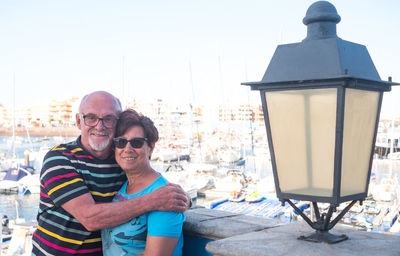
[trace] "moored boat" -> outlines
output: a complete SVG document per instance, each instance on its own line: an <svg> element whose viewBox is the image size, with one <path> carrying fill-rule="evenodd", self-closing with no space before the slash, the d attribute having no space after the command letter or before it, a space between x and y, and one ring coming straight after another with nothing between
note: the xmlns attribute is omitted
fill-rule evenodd
<svg viewBox="0 0 400 256"><path fill-rule="evenodd" d="M384 231L389 231L397 219L399 215L399 207L395 206L392 206L387 215L383 218L382 225Z"/></svg>
<svg viewBox="0 0 400 256"><path fill-rule="evenodd" d="M18 192L20 187L20 182L24 177L28 177L34 175L35 171L32 167L28 166L20 165L15 166L17 167L9 168L7 171L5 175L1 181L0 182L0 192ZM39 178L36 175L37 179Z"/></svg>

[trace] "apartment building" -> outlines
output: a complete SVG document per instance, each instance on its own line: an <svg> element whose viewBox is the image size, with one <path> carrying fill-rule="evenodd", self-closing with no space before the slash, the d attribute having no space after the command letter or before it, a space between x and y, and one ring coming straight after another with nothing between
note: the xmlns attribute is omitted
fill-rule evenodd
<svg viewBox="0 0 400 256"><path fill-rule="evenodd" d="M79 101L78 103L79 98L72 98L61 100L53 99L49 104L37 105L33 106L25 107L18 106L14 108L6 108L0 105L0 125L7 127L15 125L16 126L33 126L37 127L62 126L71 126L75 125L75 113L77 113L78 107Z"/></svg>

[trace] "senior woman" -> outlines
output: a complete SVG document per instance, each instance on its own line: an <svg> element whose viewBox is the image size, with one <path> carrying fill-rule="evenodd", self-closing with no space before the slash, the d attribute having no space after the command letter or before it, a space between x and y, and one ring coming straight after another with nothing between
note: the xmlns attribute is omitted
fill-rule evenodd
<svg viewBox="0 0 400 256"><path fill-rule="evenodd" d="M158 132L152 121L147 117L139 114L131 108L122 112L117 127L116 136L114 140L116 161L126 173L127 181L115 196L113 200L114 202L126 200L135 197L152 192L158 188L167 184L167 180L150 166L150 158L158 138ZM174 255L182 255L183 238L182 231L182 227L185 217L183 213L154 211L144 214L131 220L131 221L115 227L102 230L103 250L104 255Z"/></svg>

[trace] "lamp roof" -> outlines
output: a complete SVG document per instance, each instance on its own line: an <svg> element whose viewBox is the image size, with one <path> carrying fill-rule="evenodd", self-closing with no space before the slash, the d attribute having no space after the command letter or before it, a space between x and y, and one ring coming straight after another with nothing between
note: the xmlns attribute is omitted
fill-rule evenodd
<svg viewBox="0 0 400 256"><path fill-rule="evenodd" d="M317 1L309 7L305 16L303 22L307 27L307 36L302 42L289 44L279 45L276 50L264 75L260 82L256 82L242 83L246 85L262 85L274 83L291 82L310 80L347 78L353 78L379 82L393 85L394 83L382 81L368 52L367 48L363 45L343 40L336 35L336 25L341 19L333 5L326 1Z"/></svg>

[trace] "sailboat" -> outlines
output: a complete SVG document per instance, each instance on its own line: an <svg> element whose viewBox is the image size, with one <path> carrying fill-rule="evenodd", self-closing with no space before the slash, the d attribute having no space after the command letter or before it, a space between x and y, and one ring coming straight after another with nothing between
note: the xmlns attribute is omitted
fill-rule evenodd
<svg viewBox="0 0 400 256"><path fill-rule="evenodd" d="M15 120L15 75L14 73L13 86L14 90L13 99L13 119L12 134L11 149L12 155L8 158L4 160L2 164L6 163L6 172L4 176L0 182L0 192L17 192L22 194L31 193L40 193L40 185L39 176L33 167L29 166L29 161L23 165L22 163L25 159L17 159L16 152Z"/></svg>

